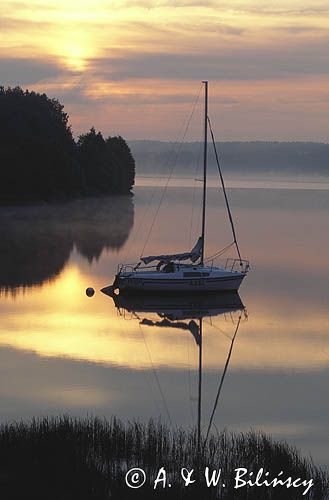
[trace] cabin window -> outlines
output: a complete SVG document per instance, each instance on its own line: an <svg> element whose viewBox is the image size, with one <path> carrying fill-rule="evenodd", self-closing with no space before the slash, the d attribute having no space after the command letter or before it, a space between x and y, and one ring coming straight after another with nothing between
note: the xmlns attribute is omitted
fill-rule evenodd
<svg viewBox="0 0 329 500"><path fill-rule="evenodd" d="M209 275L209 273L207 272L184 272L184 277L208 277Z"/></svg>

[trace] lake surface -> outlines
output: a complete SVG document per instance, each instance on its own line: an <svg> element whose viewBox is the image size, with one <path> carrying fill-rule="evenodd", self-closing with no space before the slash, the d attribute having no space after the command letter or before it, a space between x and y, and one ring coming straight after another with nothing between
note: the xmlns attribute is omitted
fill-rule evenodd
<svg viewBox="0 0 329 500"><path fill-rule="evenodd" d="M168 187L151 233L150 229L163 189L154 182L139 180L134 197L113 197L46 206L0 208L1 239L0 250L1 323L0 328L0 396L2 421L57 414L118 416L126 420L156 418L190 427L197 422L199 345L195 328L203 317L202 427L206 430L237 325L238 329L214 419L216 429L261 430L298 447L304 455L312 455L316 464L327 466L329 462L329 406L328 390L329 328L328 303L329 192L327 186L286 185L267 187L236 184L228 190L243 257L250 259L252 269L238 292L243 305L208 304L204 298L167 304L145 303L120 304L119 310L112 299L98 290L111 283L119 263L136 261L142 253L186 251L193 247L199 233L201 189L180 182ZM211 255L232 241L221 193L211 186L208 194L207 255ZM89 285L97 290L93 298L86 298L85 290Z"/></svg>

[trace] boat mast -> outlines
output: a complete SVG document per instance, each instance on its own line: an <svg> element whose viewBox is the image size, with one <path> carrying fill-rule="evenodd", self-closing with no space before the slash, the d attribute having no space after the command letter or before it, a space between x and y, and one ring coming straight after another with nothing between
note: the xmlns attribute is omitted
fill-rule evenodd
<svg viewBox="0 0 329 500"><path fill-rule="evenodd" d="M201 257L200 264L203 265L204 263L205 238L205 225L206 219L205 221L206 211L206 186L207 164L207 147L208 117L208 81L203 81L205 88L205 93L204 112L205 110L204 119L204 159L203 163L204 167L203 178L203 195L202 218L202 231L201 236L202 240Z"/></svg>
<svg viewBox="0 0 329 500"><path fill-rule="evenodd" d="M200 318L199 323L199 362L198 385L198 414L197 437L197 453L198 469L198 473L200 473L201 457L201 423L202 413L201 415L202 409L202 339L203 329L202 318Z"/></svg>

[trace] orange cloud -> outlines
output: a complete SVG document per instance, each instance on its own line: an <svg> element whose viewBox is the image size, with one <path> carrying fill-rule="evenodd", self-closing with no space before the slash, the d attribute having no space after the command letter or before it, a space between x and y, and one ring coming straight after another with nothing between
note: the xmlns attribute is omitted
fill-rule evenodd
<svg viewBox="0 0 329 500"><path fill-rule="evenodd" d="M223 139L254 139L327 140L328 119L329 42L326 14L328 10L326 2L321 0L315 5L309 0L292 0L288 5L281 0L264 4L258 0L234 0L230 2L187 0L178 1L164 0L154 2L146 0L140 2L119 0L109 3L103 0L76 2L62 0L45 2L34 0L28 3L12 0L7 0L0 5L1 29L0 70L4 84L28 86L61 99L69 111L74 129L78 134L93 124L107 133L115 131L131 138L158 138L171 140L176 134L175 124L180 123L187 112L199 81L205 78L211 80L212 113L218 116L218 124L225 123L221 133ZM140 121L141 105L144 119Z"/></svg>

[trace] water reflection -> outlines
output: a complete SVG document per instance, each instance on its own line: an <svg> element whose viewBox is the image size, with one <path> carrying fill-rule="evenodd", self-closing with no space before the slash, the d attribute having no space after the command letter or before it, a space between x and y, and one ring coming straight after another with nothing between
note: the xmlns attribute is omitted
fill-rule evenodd
<svg viewBox="0 0 329 500"><path fill-rule="evenodd" d="M111 299L98 291L92 299L86 297L85 290L89 285L98 290L112 281L119 263L139 256L156 207L151 188L135 188L134 209L129 198L115 220L110 208L92 218L93 207L75 210L75 234L70 224L54 224L48 217L49 229L62 243L66 231L69 244L81 242L78 250L71 247L69 261L56 279L17 295L10 293L0 299L0 379L1 421L37 416L62 414L110 416L114 414L123 419L167 419L158 381L174 424L195 425L198 377L198 344L188 327L191 319L185 319L193 308L184 304L181 317L169 302L159 316L154 304L147 304L144 297L120 306L122 315ZM299 190L279 192L235 189L229 192L244 253L252 256L252 270L241 290L241 296L248 307L248 321L240 325L215 422L218 428L246 431L251 427L273 434L276 439L285 439L307 453L312 453L316 463L328 465L328 362L329 344L327 258L325 250L329 244L328 216L329 198L327 191ZM238 310L213 316L203 315L203 422L208 423L234 332ZM184 249L189 241L192 189L168 189L168 201L150 239L148 251ZM9 258L2 234L1 252L5 260L1 264L0 282L17 270L16 282L26 281L26 273L31 265L30 280L36 282L37 263L32 262L38 245L30 253L28 234L36 234L38 225L46 240L45 224L35 223L32 214L25 229L23 221L17 223L24 237L11 238ZM208 199L209 255L226 242L225 213L218 206L218 192L210 188ZM134 227L127 242L117 253L122 233L121 216L129 234L129 212L135 210ZM17 210L2 209L1 221L3 225ZM167 321L187 324L186 329L162 326ZM57 238L52 236L48 252L58 253ZM63 221L70 219L70 203L61 209ZM96 259L105 240L113 244ZM95 236L95 242L101 240L98 250L89 236L82 239L82 234ZM85 248L89 240L92 246L90 254ZM35 219L40 221L39 209L35 209ZM25 219L22 211L14 220ZM11 224L10 232L14 232L16 224Z"/></svg>
<svg viewBox="0 0 329 500"><path fill-rule="evenodd" d="M115 305L121 316L135 318L141 325L153 328L171 328L190 332L193 337L198 348L198 416L197 420L198 440L198 448L200 453L201 439L202 413L202 382L203 360L203 321L207 318L213 320L222 315L229 315L234 325L234 332L231 338L226 360L220 379L214 403L205 435L207 441L212 426L232 354L234 345L242 317L247 320L247 312L237 292L232 292L193 294L172 293L168 294L122 294L116 295L111 287L101 290L112 297ZM160 386L159 387L169 421L172 421ZM157 318L153 319L149 314L155 314Z"/></svg>
<svg viewBox="0 0 329 500"><path fill-rule="evenodd" d="M244 311L244 317L247 318L246 310L237 292L227 292L203 294L190 294L183 295L182 293L160 294L118 294L112 293L112 287L101 290L112 298L120 316L131 319L136 319L141 326L146 326L158 328L170 328L189 331L195 339L196 344L200 347L201 343L202 329L202 322L204 318L209 318L214 319L221 315L229 315L234 323L233 315L238 312L241 315Z"/></svg>
<svg viewBox="0 0 329 500"><path fill-rule="evenodd" d="M155 313L162 319L166 319L170 321L199 319L205 317L212 317L231 312L245 310L245 308L238 293L236 292L227 292L203 294L185 294L180 293L162 294L159 293L155 294L111 294L110 289L107 294L113 298L114 303L121 315L130 313L138 319L140 313Z"/></svg>
<svg viewBox="0 0 329 500"><path fill-rule="evenodd" d="M119 250L128 238L134 222L134 206L131 196L112 196L103 198L80 200L61 204L41 205L18 207L2 208L0 212L0 224L2 236L0 240L0 291L14 291L19 287L29 287L50 281L60 273L68 261L74 247L89 263L98 259L104 249Z"/></svg>

